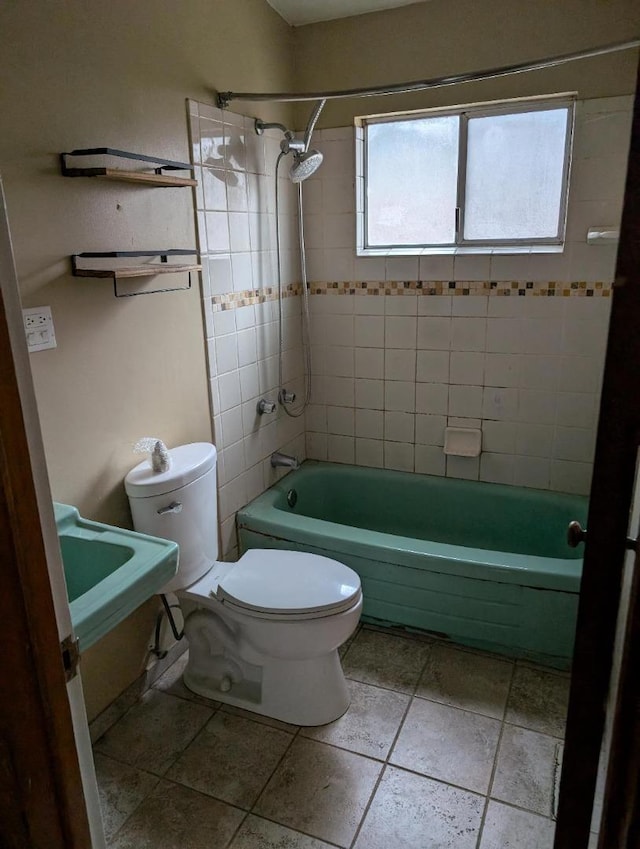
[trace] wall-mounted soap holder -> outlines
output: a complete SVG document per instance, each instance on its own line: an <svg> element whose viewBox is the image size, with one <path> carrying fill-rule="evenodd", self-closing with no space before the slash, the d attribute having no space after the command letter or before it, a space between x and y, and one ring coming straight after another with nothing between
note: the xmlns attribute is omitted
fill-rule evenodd
<svg viewBox="0 0 640 849"><path fill-rule="evenodd" d="M480 455L481 449L482 433L480 429L470 428L462 428L446 427L445 432L444 454L450 455L468 457L476 457Z"/></svg>

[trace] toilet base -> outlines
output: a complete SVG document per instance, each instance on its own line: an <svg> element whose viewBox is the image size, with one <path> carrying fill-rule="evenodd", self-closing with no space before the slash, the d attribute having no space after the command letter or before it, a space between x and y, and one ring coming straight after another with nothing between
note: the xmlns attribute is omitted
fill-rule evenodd
<svg viewBox="0 0 640 849"><path fill-rule="evenodd" d="M308 726L322 725L333 721L345 713L351 702L337 649L328 654L305 660L287 660L270 658L268 665L262 667L242 664L242 675L234 674L239 665L229 657L229 669L214 677L209 675L190 658L183 677L185 685L196 694L295 725Z"/></svg>

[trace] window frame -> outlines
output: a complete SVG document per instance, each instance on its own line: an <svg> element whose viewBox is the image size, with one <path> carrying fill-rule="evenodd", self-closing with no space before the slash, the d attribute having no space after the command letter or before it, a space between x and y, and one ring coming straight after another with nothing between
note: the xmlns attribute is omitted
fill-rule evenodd
<svg viewBox="0 0 640 849"><path fill-rule="evenodd" d="M363 213L361 233L358 242L358 254L366 256L387 253L402 255L419 253L446 253L461 250L465 252L499 250L536 249L555 252L563 248L565 241L571 165L575 125L575 110L577 97L574 93L525 99L520 99L381 115L365 116L355 120L361 132L362 143L361 172L362 183L358 198L357 211ZM560 202L556 234L551 237L537 238L473 240L464 238L464 226L466 191L468 136L469 119L475 118L543 111L561 108L567 108L567 121ZM394 123L451 115L459 116L458 137L458 168L456 192L455 241L450 243L425 243L372 245L368 243L369 223L369 207L367 190L368 176L368 126L384 123Z"/></svg>

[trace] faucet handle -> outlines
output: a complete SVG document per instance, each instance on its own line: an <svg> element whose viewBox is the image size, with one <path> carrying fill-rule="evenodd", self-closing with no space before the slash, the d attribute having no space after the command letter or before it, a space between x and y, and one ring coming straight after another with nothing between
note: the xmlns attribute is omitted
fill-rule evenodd
<svg viewBox="0 0 640 849"><path fill-rule="evenodd" d="M276 403L267 399L262 398L257 404L257 412L260 416L266 413L273 413L276 408Z"/></svg>

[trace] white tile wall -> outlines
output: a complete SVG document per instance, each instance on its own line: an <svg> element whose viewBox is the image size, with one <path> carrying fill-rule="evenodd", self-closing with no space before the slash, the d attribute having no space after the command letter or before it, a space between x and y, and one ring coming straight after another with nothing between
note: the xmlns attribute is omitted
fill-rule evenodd
<svg viewBox="0 0 640 849"><path fill-rule="evenodd" d="M213 314L210 297L275 285L275 209L274 166L279 140L277 131L255 136L252 119L191 102L192 155L200 185L195 192L202 263L203 310L209 357L212 414L220 458L220 516L223 554L235 556L234 512L283 474L270 469L269 455L276 450L333 461L579 492L588 492L609 307L607 299L462 296L312 295L312 403L303 417L256 416L258 398L275 396L278 381L276 308L273 302ZM578 103L566 249L563 254L377 256L356 258L356 186L352 127L316 132L313 143L326 156L322 168L302 186L310 281L353 281L457 280L596 281L612 279L616 246L586 246L587 227L619 223L630 125L631 98L613 98ZM294 190L285 179L280 180L283 284L299 280ZM299 298L285 299L285 375L294 390L303 394ZM482 427L484 451L480 459L445 457L442 450L444 427L452 424Z"/></svg>
<svg viewBox="0 0 640 849"><path fill-rule="evenodd" d="M354 369L355 381L335 383L326 366L318 365L325 376L325 400L310 408L307 419L307 454L339 463L352 456L352 445L330 437L356 435L355 462L363 465L405 469L421 473L442 474L529 486L587 492L594 447L596 420L610 298L560 298L554 303L555 315L547 320L536 317L540 309L537 298L516 298L518 317L480 318L475 316L414 318L401 316L356 316L354 346L325 346L333 372L339 370L341 359ZM442 451L444 427L459 418L468 426L480 425L483 432L483 455L479 462L450 457L445 461ZM312 299L314 317L320 313L330 328L338 318L328 311L346 296L314 295ZM440 296L355 296L361 300L440 301ZM494 298L474 295L474 311L489 313ZM445 349L416 349L428 343ZM327 444L317 437L329 433ZM352 389L355 409L349 409Z"/></svg>
<svg viewBox="0 0 640 849"><path fill-rule="evenodd" d="M210 297L275 286L275 163L278 150L278 133L269 131L262 137L255 135L252 119L191 101L190 105L193 160L199 185L196 191L198 234L203 266L203 290L214 437L219 451L219 507L221 554L231 560L237 555L235 512L273 483L284 472L271 470L269 459L271 452L279 449L305 459L305 416L290 418L280 409L273 415L258 416L255 408L260 397L276 399L278 380L278 345L277 304L270 302L212 313ZM300 304L299 296L284 300L284 373L288 387L304 396ZM300 280L295 190L288 180L280 180L283 285ZM353 430L353 400L347 395L351 408L345 406L331 416L332 434ZM324 419L324 432L309 440L315 456L326 452L327 411L325 407L310 416L315 428ZM342 367L342 356L331 347L327 352L334 371Z"/></svg>
<svg viewBox="0 0 640 849"><path fill-rule="evenodd" d="M317 403L307 417L307 449L309 456L341 462L347 456L359 464L584 493L588 492L610 304L610 299L473 296L323 295L313 295L314 339L326 361L316 363L321 384L315 392ZM477 281L612 281L616 246L587 246L585 233L590 226L619 224L633 100L629 97L578 102L565 251L561 254L427 255L408 257L356 257L343 237L354 238L349 218L355 214L356 176L351 127L316 132L313 144L325 153L324 166L304 186L307 236L314 245L311 280L318 281ZM482 427L484 451L480 459L445 457L442 448L445 425L454 423ZM355 446L344 441L345 414L328 416L328 409L348 405L353 389ZM342 357L356 379L346 388L329 382ZM339 318L347 312L355 317L353 324L341 325Z"/></svg>

